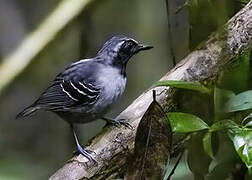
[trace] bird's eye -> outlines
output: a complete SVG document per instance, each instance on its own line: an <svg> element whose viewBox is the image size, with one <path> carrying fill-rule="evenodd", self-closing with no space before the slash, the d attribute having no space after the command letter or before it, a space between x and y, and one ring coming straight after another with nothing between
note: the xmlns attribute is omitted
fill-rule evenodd
<svg viewBox="0 0 252 180"><path fill-rule="evenodd" d="M124 45L123 50L127 52L129 52L133 49L134 45L132 42L126 42Z"/></svg>

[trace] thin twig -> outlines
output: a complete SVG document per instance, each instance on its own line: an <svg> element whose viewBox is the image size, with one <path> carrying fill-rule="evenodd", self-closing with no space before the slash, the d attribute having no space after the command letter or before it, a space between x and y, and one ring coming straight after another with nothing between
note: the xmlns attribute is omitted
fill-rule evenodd
<svg viewBox="0 0 252 180"><path fill-rule="evenodd" d="M191 0L186 0L186 2L175 10L175 14L177 14L184 8L191 5L190 4L189 1Z"/></svg>
<svg viewBox="0 0 252 180"><path fill-rule="evenodd" d="M148 133L147 142L146 143L144 156L143 161L145 162L142 162L142 166L141 170L140 179L142 179L143 175L144 168L146 159L147 159L148 148L150 139L151 131L152 118L150 121L150 125Z"/></svg>

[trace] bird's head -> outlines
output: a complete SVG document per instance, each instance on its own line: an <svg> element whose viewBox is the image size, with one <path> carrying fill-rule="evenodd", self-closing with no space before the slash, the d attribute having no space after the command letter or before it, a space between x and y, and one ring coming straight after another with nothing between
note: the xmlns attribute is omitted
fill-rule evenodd
<svg viewBox="0 0 252 180"><path fill-rule="evenodd" d="M141 51L146 50L153 48L152 46L141 44L139 43L135 40L131 38L127 37L123 35L117 35L108 40L99 51L98 54L98 56L102 57L107 62L105 63L111 64L117 66L125 66L131 57Z"/></svg>

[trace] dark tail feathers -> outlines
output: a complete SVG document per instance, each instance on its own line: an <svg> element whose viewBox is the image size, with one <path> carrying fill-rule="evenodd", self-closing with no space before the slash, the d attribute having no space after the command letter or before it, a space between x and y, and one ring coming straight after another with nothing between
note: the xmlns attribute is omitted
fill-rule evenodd
<svg viewBox="0 0 252 180"><path fill-rule="evenodd" d="M30 106L26 108L18 114L17 113L16 119L22 118L28 116L33 113L39 109L39 107Z"/></svg>

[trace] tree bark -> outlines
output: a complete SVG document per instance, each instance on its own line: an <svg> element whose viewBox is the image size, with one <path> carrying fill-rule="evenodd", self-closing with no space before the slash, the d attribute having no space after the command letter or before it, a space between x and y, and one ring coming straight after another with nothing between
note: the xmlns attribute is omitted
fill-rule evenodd
<svg viewBox="0 0 252 180"><path fill-rule="evenodd" d="M96 159L97 164L90 162L84 157L81 155L75 157L70 160L60 169L56 173L50 177L50 180L66 179L70 180L83 179L108 179L116 177L124 172L125 170L127 154L133 150L136 130L139 122L148 107L152 101L152 88L151 88L139 97L125 110L116 118L126 118L131 125L133 126L134 130L128 129L124 127L119 128L113 127L105 128L100 134L95 137L87 148L95 152L92 156ZM217 74L219 72L239 54L251 48L252 38L252 0L247 5L232 18L219 30L211 35L208 40L202 43L196 50L191 53L178 64L169 72L165 76L160 79L162 80L173 80L196 81L202 81L211 82L216 80ZM166 87L156 87L157 95L157 101L167 109L173 105L172 99L173 93Z"/></svg>

